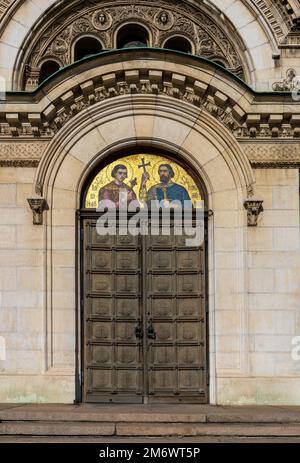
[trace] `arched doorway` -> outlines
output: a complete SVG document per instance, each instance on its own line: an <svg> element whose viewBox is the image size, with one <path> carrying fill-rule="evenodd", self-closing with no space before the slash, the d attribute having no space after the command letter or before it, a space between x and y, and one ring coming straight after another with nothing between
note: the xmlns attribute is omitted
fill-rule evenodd
<svg viewBox="0 0 300 463"><path fill-rule="evenodd" d="M205 208L205 194L201 185L188 168L171 157L140 151L135 154L118 156L92 173L83 191L80 215L81 243L82 345L82 373L83 377L82 400L88 402L151 403L155 402L208 403L208 317L206 269L207 265L207 235L194 245L187 241L186 229L181 222L182 232L178 231L176 200L183 205L192 206L190 211L194 227L198 208ZM106 213L105 207L100 213L98 200L113 201L116 205L116 211L120 213L119 192L123 187L128 202L137 201L139 206L139 218L146 221L136 234L130 230L130 224L137 216L132 211L126 214L128 229L122 232L120 214L105 223L116 227L107 234L98 228ZM162 221L163 208L159 211L159 221L151 214L150 199L162 200L170 215L170 228L168 233ZM179 215L184 216L184 208Z"/></svg>

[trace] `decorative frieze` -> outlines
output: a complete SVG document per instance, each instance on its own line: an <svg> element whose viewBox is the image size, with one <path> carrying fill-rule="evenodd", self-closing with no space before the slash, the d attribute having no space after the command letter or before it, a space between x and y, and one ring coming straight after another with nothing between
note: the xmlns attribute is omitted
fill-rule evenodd
<svg viewBox="0 0 300 463"><path fill-rule="evenodd" d="M113 1L109 0L85 5L81 2L63 11L60 16L48 23L47 27L40 27L42 33L35 37L31 37L28 47L23 47L27 57L19 61L27 64L26 79L26 89L29 90L38 85L38 77L36 72L46 60L54 60L61 68L74 62L72 50L74 42L84 34L94 34L100 39L104 49L107 50L116 48L116 35L119 28L128 21L147 25L151 38L151 45L156 48L164 48L165 41L172 36L179 34L187 38L193 45L194 54L223 63L230 70L241 78L245 78L244 65L238 45L234 43L233 38L226 31L222 30L219 24L199 8L180 1L135 0L129 4L117 0ZM23 65L21 63L22 69L17 70L19 75L24 74Z"/></svg>
<svg viewBox="0 0 300 463"><path fill-rule="evenodd" d="M11 112L2 114L7 121L0 123L0 137L16 137L27 136L52 137L70 120L84 109L98 102L117 97L128 95L144 94L163 95L184 101L205 110L211 114L232 131L236 131L240 126L239 121L244 114L241 108L234 104L226 95L205 83L190 77L171 72L145 69L132 69L134 70L105 74L84 82L80 86L76 85L60 96L44 109L41 115L28 115L24 106L24 113Z"/></svg>
<svg viewBox="0 0 300 463"><path fill-rule="evenodd" d="M258 9L263 15L269 24L272 29L274 34L279 42L283 40L288 29L290 25L290 21L291 20L287 19L287 24L282 22L278 20L278 11L274 11L275 1L271 2L267 0L253 0Z"/></svg>
<svg viewBox="0 0 300 463"><path fill-rule="evenodd" d="M241 144L242 147L253 167L270 168L276 167L289 168L296 168L300 166L300 140L299 143L257 143Z"/></svg>
<svg viewBox="0 0 300 463"><path fill-rule="evenodd" d="M0 167L10 166L15 167L37 167L44 151L48 144L46 141L40 142L42 141L31 142L29 143L24 140L21 142L0 142Z"/></svg>
<svg viewBox="0 0 300 463"><path fill-rule="evenodd" d="M13 2L15 0L1 0L0 3L0 18L2 18L2 17L6 12Z"/></svg>
<svg viewBox="0 0 300 463"><path fill-rule="evenodd" d="M254 97L250 111L247 115L241 105L231 97L226 94L226 84L222 83L222 92L217 88L216 83L210 84L191 76L188 65L186 74L149 68L143 63L141 67L128 70L121 68L115 72L107 74L97 74L92 78L83 82L79 85L74 81L70 80L71 86L61 85L61 94L56 90L56 98L38 113L28 113L27 108L30 101L24 104L24 110L20 112L20 103L15 109L13 103L6 105L7 111L0 114L0 138L23 138L47 139L52 137L69 121L83 110L95 104L112 98L130 95L158 95L171 97L188 103L211 114L221 123L229 129L239 141L257 139L261 140L300 139L300 114L294 112L299 107L292 102L288 106L289 112L273 112L268 97L266 106L261 99L257 104ZM138 52L133 51L133 57ZM275 109L281 106L275 104Z"/></svg>

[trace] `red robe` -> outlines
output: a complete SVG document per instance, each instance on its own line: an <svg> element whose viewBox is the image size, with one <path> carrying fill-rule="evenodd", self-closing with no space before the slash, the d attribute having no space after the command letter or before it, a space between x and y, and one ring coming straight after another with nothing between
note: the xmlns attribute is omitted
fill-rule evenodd
<svg viewBox="0 0 300 463"><path fill-rule="evenodd" d="M108 200L112 201L116 204L116 208L120 208L120 202L119 193L121 189L123 189L127 190L127 205L131 202L137 200L137 197L134 191L134 190L124 183L120 186L118 186L113 180L111 183L107 185L100 189L99 194L99 201Z"/></svg>

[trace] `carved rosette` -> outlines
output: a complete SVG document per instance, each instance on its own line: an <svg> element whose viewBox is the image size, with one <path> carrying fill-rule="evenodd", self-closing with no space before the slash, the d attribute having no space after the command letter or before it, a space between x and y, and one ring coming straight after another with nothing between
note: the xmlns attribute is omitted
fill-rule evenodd
<svg viewBox="0 0 300 463"><path fill-rule="evenodd" d="M33 224L36 225L42 225L43 223L43 212L48 209L47 203L45 199L45 198L40 197L37 197L33 198L28 198L27 200L33 213Z"/></svg>
<svg viewBox="0 0 300 463"><path fill-rule="evenodd" d="M160 30L165 31L170 30L174 25L174 18L173 14L170 11L162 10L155 15L154 19L154 23L156 27Z"/></svg>
<svg viewBox="0 0 300 463"><path fill-rule="evenodd" d="M111 15L107 12L103 10L99 10L94 13L92 17L92 23L96 30L103 31L105 31L111 27L113 21Z"/></svg>
<svg viewBox="0 0 300 463"><path fill-rule="evenodd" d="M258 225L258 219L259 215L263 212L263 200L253 198L249 198L244 202L244 206L247 211L248 225L250 227L254 227Z"/></svg>

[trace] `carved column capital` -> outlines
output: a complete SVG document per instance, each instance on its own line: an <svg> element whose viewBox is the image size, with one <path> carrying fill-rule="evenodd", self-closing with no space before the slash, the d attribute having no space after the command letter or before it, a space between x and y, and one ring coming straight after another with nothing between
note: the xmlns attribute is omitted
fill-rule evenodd
<svg viewBox="0 0 300 463"><path fill-rule="evenodd" d="M33 213L33 224L36 225L42 225L43 223L43 212L49 208L45 199L41 197L36 197L34 198L28 198L27 200Z"/></svg>
<svg viewBox="0 0 300 463"><path fill-rule="evenodd" d="M244 205L244 206L247 211L248 222L248 226L257 226L258 222L258 218L261 212L262 214L263 210L263 200L253 198L249 198L245 200Z"/></svg>

